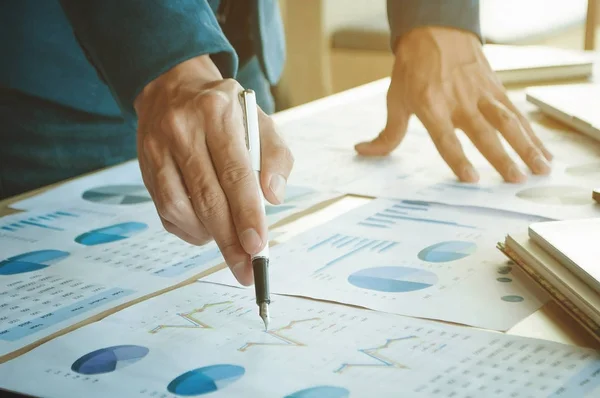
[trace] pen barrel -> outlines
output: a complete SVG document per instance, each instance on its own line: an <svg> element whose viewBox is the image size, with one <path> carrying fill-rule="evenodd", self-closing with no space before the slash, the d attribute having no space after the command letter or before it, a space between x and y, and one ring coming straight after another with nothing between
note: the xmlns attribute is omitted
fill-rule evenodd
<svg viewBox="0 0 600 398"><path fill-rule="evenodd" d="M268 275L269 259L265 257L256 257L252 259L252 263L254 274L256 297L256 301L259 306L262 303L270 304L270 293Z"/></svg>

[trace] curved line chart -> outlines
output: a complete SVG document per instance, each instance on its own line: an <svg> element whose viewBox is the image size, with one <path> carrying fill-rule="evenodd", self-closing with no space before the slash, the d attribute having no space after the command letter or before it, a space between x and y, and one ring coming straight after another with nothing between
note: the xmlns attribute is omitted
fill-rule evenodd
<svg viewBox="0 0 600 398"><path fill-rule="evenodd" d="M277 329L270 330L263 332L281 341L278 343L248 342L238 349L241 353L246 351L253 346L305 346L305 343L300 342L281 334L287 330L291 330L295 325L302 323L317 321L322 320L319 318L311 318L302 320L292 321L285 326Z"/></svg>
<svg viewBox="0 0 600 398"><path fill-rule="evenodd" d="M344 363L337 369L333 372L340 374L349 369L355 367L388 367L402 369L408 369L408 367L389 358L381 354L379 351L388 348L393 344L397 342L418 338L418 336L408 336L399 338L389 339L382 345L373 348L359 349L358 351L370 357L378 362L369 364Z"/></svg>
<svg viewBox="0 0 600 398"><path fill-rule="evenodd" d="M227 301L223 302L206 304L202 307L185 313L178 313L177 315L190 324L174 325L160 325L149 331L149 333L154 334L158 333L161 330L169 328L186 329L211 329L211 326L203 322L199 319L194 316L197 314L202 313L206 310L212 307L219 306L227 304L232 304L232 301Z"/></svg>

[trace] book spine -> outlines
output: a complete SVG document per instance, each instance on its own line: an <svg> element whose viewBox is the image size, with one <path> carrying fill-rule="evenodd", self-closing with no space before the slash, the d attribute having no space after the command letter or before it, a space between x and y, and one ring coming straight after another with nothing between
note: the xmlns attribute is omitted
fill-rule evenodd
<svg viewBox="0 0 600 398"><path fill-rule="evenodd" d="M600 341L600 326L586 314L582 311L543 277L527 264L513 251L501 243L498 243L497 248L507 256L511 260L517 264L531 279L545 290L568 314L578 322L594 337Z"/></svg>

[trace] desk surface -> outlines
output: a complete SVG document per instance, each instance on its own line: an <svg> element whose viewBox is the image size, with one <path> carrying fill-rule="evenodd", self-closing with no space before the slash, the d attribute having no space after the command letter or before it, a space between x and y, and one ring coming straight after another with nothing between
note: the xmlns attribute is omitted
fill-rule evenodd
<svg viewBox="0 0 600 398"><path fill-rule="evenodd" d="M585 330L554 302L549 302L540 309L513 327L505 333L516 335L545 339L562 343L600 349L600 343L588 334ZM276 116L280 119L290 117L294 118L308 114L321 107L341 100L346 96L351 95L346 92L316 101L312 103L288 110ZM46 187L11 198L0 201L0 216L17 212L8 207L13 203L61 184L55 184L51 186ZM350 204L358 198L348 197L317 211L320 212L337 214L355 206ZM555 129L560 128L557 123L535 114L528 114L527 116L538 124ZM298 219L287 225L286 229L293 232L294 223L302 223L303 219ZM516 87L511 89L513 93L522 91L522 87ZM375 82L368 86L380 85L385 82ZM310 226L305 222L302 228ZM366 90L364 86L357 90Z"/></svg>

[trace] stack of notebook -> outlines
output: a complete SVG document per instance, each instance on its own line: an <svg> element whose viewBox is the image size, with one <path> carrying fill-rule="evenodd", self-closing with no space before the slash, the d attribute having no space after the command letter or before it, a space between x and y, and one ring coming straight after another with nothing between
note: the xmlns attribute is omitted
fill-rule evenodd
<svg viewBox="0 0 600 398"><path fill-rule="evenodd" d="M509 234L504 242L498 244L499 249L517 264L537 283L542 287L574 318L580 323L595 337L600 341L600 218L591 219L541 222L530 225L528 234Z"/></svg>

